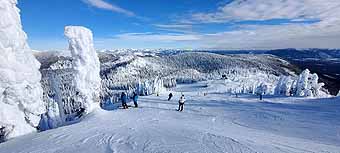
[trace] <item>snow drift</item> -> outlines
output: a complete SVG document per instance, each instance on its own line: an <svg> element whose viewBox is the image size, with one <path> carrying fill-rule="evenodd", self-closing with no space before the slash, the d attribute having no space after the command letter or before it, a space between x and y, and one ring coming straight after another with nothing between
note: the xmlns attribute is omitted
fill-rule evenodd
<svg viewBox="0 0 340 153"><path fill-rule="evenodd" d="M34 57L26 41L27 37L22 28L20 17L19 10L16 6L17 2L16 0L0 0L0 52L1 50L0 59L0 95L0 141L29 133L35 131L40 119L40 114L44 114L45 110L42 98L43 92L40 82L41 76L39 70L40 64Z"/></svg>

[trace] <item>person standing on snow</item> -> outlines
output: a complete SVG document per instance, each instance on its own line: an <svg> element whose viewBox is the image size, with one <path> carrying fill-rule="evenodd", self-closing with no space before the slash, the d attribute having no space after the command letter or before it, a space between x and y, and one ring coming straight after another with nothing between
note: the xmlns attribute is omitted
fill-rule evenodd
<svg viewBox="0 0 340 153"><path fill-rule="evenodd" d="M184 104L186 100L184 96L185 95L182 95L179 100L179 107L177 111L183 111Z"/></svg>
<svg viewBox="0 0 340 153"><path fill-rule="evenodd" d="M171 92L169 95L168 101L170 101L173 96L173 94Z"/></svg>
<svg viewBox="0 0 340 153"><path fill-rule="evenodd" d="M138 94L135 92L133 92L133 97L132 97L134 104L137 109L138 106L138 102L137 104L138 98Z"/></svg>
<svg viewBox="0 0 340 153"><path fill-rule="evenodd" d="M121 98L122 102L122 105L123 109L128 109L127 102L127 96L125 92L122 92Z"/></svg>

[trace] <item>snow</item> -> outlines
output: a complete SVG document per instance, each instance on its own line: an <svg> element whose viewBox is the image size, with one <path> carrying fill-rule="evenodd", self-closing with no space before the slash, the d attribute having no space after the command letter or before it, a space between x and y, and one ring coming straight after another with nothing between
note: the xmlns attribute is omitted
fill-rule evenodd
<svg viewBox="0 0 340 153"><path fill-rule="evenodd" d="M95 108L99 107L99 95L101 90L100 67L99 59L93 46L92 33L90 30L83 27L73 26L65 27L65 35L69 40L69 45L70 53L64 52L52 52L44 53L36 52L35 55L42 63L40 70L42 74L42 86L44 90L43 95L44 102L48 112L42 116L42 119L39 125L39 130L43 131L55 128L72 123L77 122L84 114L92 112Z"/></svg>
<svg viewBox="0 0 340 153"><path fill-rule="evenodd" d="M102 85L103 89L103 97L111 97L111 101L118 102L120 93L124 91L130 95L133 91L137 91L144 96L158 92L159 87L163 86L170 88L182 83L193 83L195 82L221 78L225 74L229 81L238 82L227 88L230 92L239 93L255 93L257 87L262 84L267 86L267 90L266 94L274 94L274 88L281 75L293 76L294 72L288 69L291 65L287 62L270 55L220 55L212 53L194 52L189 52L173 54L172 51L168 54L155 55L140 53L136 51L130 52L100 52ZM138 56L142 54L144 56Z"/></svg>
<svg viewBox="0 0 340 153"><path fill-rule="evenodd" d="M309 99L298 97L287 97L265 96L262 102L255 95L240 94L238 98L227 93L223 93L224 89L218 87L226 80L215 80L183 85L179 85L173 89L174 96L171 101L167 101L169 92L161 92L159 96L154 95L140 97L139 108L131 108L127 110L117 109L112 105L108 105L106 110L99 109L88 115L79 123L35 134L28 135L0 144L0 153L28 152L33 153L49 153L60 152L65 153L84 152L96 152L100 153L113 152L127 153L150 152L216 152L251 153L259 152L263 153L308 152L317 152L340 153L340 111L339 98L317 99ZM187 99L183 112L177 112L178 100L182 93ZM220 88L221 92L215 92Z"/></svg>
<svg viewBox="0 0 340 153"><path fill-rule="evenodd" d="M316 73L312 74L310 72L307 68L297 77L283 76L282 75L275 88L275 94L278 95L292 96L313 97L320 97L318 98L325 97L329 97L330 95L323 91L323 89L324 83L319 83L319 78L317 74Z"/></svg>
<svg viewBox="0 0 340 153"><path fill-rule="evenodd" d="M297 89L296 93L298 96L315 97L319 96L319 91L324 84L322 83L318 83L318 78L317 74L310 74L310 71L307 69L300 74L298 81L297 79L296 91Z"/></svg>
<svg viewBox="0 0 340 153"><path fill-rule="evenodd" d="M293 86L295 85L295 80L292 79L295 79L289 76L281 76L275 88L275 95L281 95L288 96L293 95L292 90Z"/></svg>
<svg viewBox="0 0 340 153"><path fill-rule="evenodd" d="M0 59L0 95L0 142L10 138L19 136L36 131L36 128L40 120L40 114L42 114L46 111L42 99L43 91L40 83L41 75L39 71L40 64L34 57L26 41L27 37L22 28L19 10L16 6L17 2L16 0L0 0L0 52L1 50Z"/></svg>
<svg viewBox="0 0 340 153"><path fill-rule="evenodd" d="M65 35L69 40L69 47L73 60L72 66L75 71L75 84L81 95L83 95L85 100L84 105L86 112L92 112L92 110L99 106L99 95L101 85L100 70L100 64L99 59L93 45L93 37L92 32L88 29L84 27L76 26L66 26L65 29Z"/></svg>

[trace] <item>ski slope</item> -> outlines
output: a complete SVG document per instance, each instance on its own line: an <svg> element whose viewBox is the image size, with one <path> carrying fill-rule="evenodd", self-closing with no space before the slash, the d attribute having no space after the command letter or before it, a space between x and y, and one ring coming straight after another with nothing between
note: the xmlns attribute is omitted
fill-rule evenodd
<svg viewBox="0 0 340 153"><path fill-rule="evenodd" d="M246 95L242 95L238 98L213 87L223 88L220 81L212 81L193 84L181 85L173 89L174 96L171 101L167 101L168 92L161 93L160 96L152 96L140 97L140 108L131 108L127 110L118 109L114 106L108 106L106 110L97 110L84 118L81 122L40 133L31 134L0 144L0 153L114 153L210 153L224 152L235 153L253 153L257 152L272 153L302 153L306 152L325 153L340 153L340 99L307 99L287 97L264 97L264 101L259 101L257 97ZM182 112L177 112L177 101L181 93L185 94L187 101Z"/></svg>

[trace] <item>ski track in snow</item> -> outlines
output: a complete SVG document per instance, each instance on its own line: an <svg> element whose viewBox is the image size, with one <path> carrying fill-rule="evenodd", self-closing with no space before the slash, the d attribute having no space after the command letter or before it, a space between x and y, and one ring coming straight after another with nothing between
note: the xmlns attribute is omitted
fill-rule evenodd
<svg viewBox="0 0 340 153"><path fill-rule="evenodd" d="M334 99L319 100L315 99L305 99L281 97L267 97L261 102L255 96L241 95L238 99L229 94L210 93L204 89L204 83L188 85L181 85L173 90L175 95L171 101L167 101L167 92L162 93L159 97L155 96L140 97L140 108L131 108L127 110L119 109L108 111L98 110L84 118L82 122L39 133L23 136L0 144L0 153L75 153L79 152L102 153L229 153L340 153L340 104ZM177 101L181 93L185 94L187 101L182 112L177 112ZM203 96L202 92L207 92L208 96Z"/></svg>

